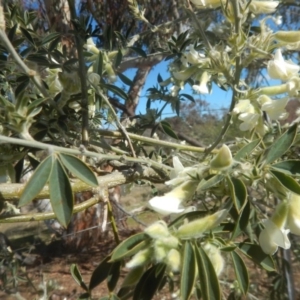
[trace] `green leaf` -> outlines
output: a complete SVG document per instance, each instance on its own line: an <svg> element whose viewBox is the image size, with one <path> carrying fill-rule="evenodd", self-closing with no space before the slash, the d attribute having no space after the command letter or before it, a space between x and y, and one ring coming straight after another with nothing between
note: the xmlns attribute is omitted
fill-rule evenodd
<svg viewBox="0 0 300 300"><path fill-rule="evenodd" d="M266 270L269 271L276 271L275 263L270 255L265 254L259 245L248 243L239 243L238 246L241 251L249 258L253 260L254 262L258 264Z"/></svg>
<svg viewBox="0 0 300 300"><path fill-rule="evenodd" d="M231 255L234 267L237 280L239 284L239 287L244 295L246 295L249 287L249 277L247 269L243 260L239 255L239 254L232 250Z"/></svg>
<svg viewBox="0 0 300 300"><path fill-rule="evenodd" d="M19 29L20 29L22 33L29 42L34 46L34 41L31 35L28 30L22 27L19 27Z"/></svg>
<svg viewBox="0 0 300 300"><path fill-rule="evenodd" d="M287 152L289 148L293 145L297 132L297 124L295 124L292 126L283 134L268 148L266 152L264 164L269 164L273 162L277 159L282 157L283 154Z"/></svg>
<svg viewBox="0 0 300 300"><path fill-rule="evenodd" d="M173 138L178 140L178 136L177 135L172 129L170 124L166 121L161 121L160 123L164 132L169 136Z"/></svg>
<svg viewBox="0 0 300 300"><path fill-rule="evenodd" d="M117 54L115 58L114 65L115 69L116 67L117 69L122 61L123 56L122 51L123 50L119 49Z"/></svg>
<svg viewBox="0 0 300 300"><path fill-rule="evenodd" d="M166 267L164 264L158 264L153 266L144 273L140 280L137 284L135 288L133 296L133 300L151 300L155 294L159 287L164 276L164 274Z"/></svg>
<svg viewBox="0 0 300 300"><path fill-rule="evenodd" d="M88 288L84 282L81 274L76 264L72 264L70 268L72 277L73 277L77 284L82 287L85 291L88 291Z"/></svg>
<svg viewBox="0 0 300 300"><path fill-rule="evenodd" d="M73 194L70 182L68 177L66 173L58 159L56 159L53 165L52 171L49 180L50 201L53 211L59 223L66 228L72 216L74 200Z"/></svg>
<svg viewBox="0 0 300 300"><path fill-rule="evenodd" d="M122 288L125 287L131 286L137 283L139 279L140 279L142 275L144 270L144 266L139 266L135 268L131 269L125 278L122 284Z"/></svg>
<svg viewBox="0 0 300 300"><path fill-rule="evenodd" d="M199 277L202 297L203 300L209 300L213 299L216 300L221 299L221 295L219 281L213 266L209 258L206 253L201 247L196 245L195 248L196 257L198 268Z"/></svg>
<svg viewBox="0 0 300 300"><path fill-rule="evenodd" d="M227 177L228 186L229 186L231 193L231 197L238 213L240 214L246 204L247 200L247 191L245 186L243 182L239 179Z"/></svg>
<svg viewBox="0 0 300 300"><path fill-rule="evenodd" d="M195 102L194 98L190 95L188 94L183 93L179 95L181 96L179 97L184 97L193 102Z"/></svg>
<svg viewBox="0 0 300 300"><path fill-rule="evenodd" d="M130 47L128 48L134 51L140 55L141 56L145 58L147 58L147 54L146 53L143 49L136 47Z"/></svg>
<svg viewBox="0 0 300 300"><path fill-rule="evenodd" d="M19 203L19 207L27 204L35 198L40 192L43 188L47 182L51 173L54 161L53 156L50 156L40 163L33 174L30 178L22 192Z"/></svg>
<svg viewBox="0 0 300 300"><path fill-rule="evenodd" d="M27 76L27 79L22 82L16 87L15 94L16 97L22 93L27 87L30 82L30 80Z"/></svg>
<svg viewBox="0 0 300 300"><path fill-rule="evenodd" d="M300 196L300 186L297 181L290 176L285 174L284 173L273 170L270 170L270 171L274 176L277 180L278 179L281 184L286 188L294 193L299 194Z"/></svg>
<svg viewBox="0 0 300 300"><path fill-rule="evenodd" d="M250 155L253 150L260 144L261 140L262 139L259 139L255 140L246 145L238 151L234 157L235 162L236 161L239 161L249 155Z"/></svg>
<svg viewBox="0 0 300 300"><path fill-rule="evenodd" d="M84 182L92 186L97 187L98 187L98 182L97 178L90 168L78 158L76 156L60 153L59 156L64 166L74 175Z"/></svg>
<svg viewBox="0 0 300 300"><path fill-rule="evenodd" d="M149 239L149 238L146 234L142 232L132 236L127 239L118 245L114 250L112 254L111 261L114 261L122 259L126 257L131 256L138 252L140 250L145 247Z"/></svg>
<svg viewBox="0 0 300 300"><path fill-rule="evenodd" d="M206 179L202 179L197 188L197 191L204 190L208 189L216 185L224 179L226 177L222 174L217 174L217 175L210 177L207 181Z"/></svg>
<svg viewBox="0 0 300 300"><path fill-rule="evenodd" d="M300 160L286 160L272 165L271 168L286 174L290 175L299 176L300 174Z"/></svg>
<svg viewBox="0 0 300 300"><path fill-rule="evenodd" d="M122 89L114 85L108 84L106 84L102 83L101 85L105 88L117 95L125 100L127 100L128 96Z"/></svg>
<svg viewBox="0 0 300 300"><path fill-rule="evenodd" d="M196 270L196 262L195 251L193 246L190 241L186 241L184 244L182 260L182 266L180 284L180 291L181 295L180 299L184 300L188 300L193 292L197 273Z"/></svg>
<svg viewBox="0 0 300 300"><path fill-rule="evenodd" d="M121 262L119 261L112 263L107 279L107 285L110 292L112 292L116 286L117 283L120 275Z"/></svg>
<svg viewBox="0 0 300 300"><path fill-rule="evenodd" d="M113 263L108 261L110 260L110 256L107 256L95 269L92 274L89 285L89 291L90 291L100 284L102 282L108 277L111 267Z"/></svg>
<svg viewBox="0 0 300 300"><path fill-rule="evenodd" d="M133 85L133 81L126 76L122 73L121 72L117 72L117 73L119 77L123 83L129 86L132 86Z"/></svg>
<svg viewBox="0 0 300 300"><path fill-rule="evenodd" d="M234 230L233 231L231 236L231 240L232 240L238 236L241 232L245 231L249 222L250 215L251 211L250 203L251 202L247 201L245 206L241 213L239 215L236 210L235 212L235 207L232 207L232 209L230 211L231 214L236 221Z"/></svg>
<svg viewBox="0 0 300 300"><path fill-rule="evenodd" d="M93 64L93 71L101 76L102 76L103 68L103 55L101 51L99 51L99 53L97 57L96 62L97 63Z"/></svg>
<svg viewBox="0 0 300 300"><path fill-rule="evenodd" d="M47 35L42 38L41 45L43 45L53 41L54 40L60 37L61 35L60 33L54 32L55 33L51 33Z"/></svg>

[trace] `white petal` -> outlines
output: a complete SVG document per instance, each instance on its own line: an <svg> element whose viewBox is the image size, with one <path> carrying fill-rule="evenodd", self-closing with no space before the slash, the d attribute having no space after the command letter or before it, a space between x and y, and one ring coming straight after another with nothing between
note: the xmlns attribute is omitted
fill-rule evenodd
<svg viewBox="0 0 300 300"><path fill-rule="evenodd" d="M259 243L262 249L266 254L271 255L277 252L278 248L278 246L272 241L270 236L267 230L265 228L260 234L259 239Z"/></svg>
<svg viewBox="0 0 300 300"><path fill-rule="evenodd" d="M172 213L181 213L186 209L181 206L181 200L178 199L173 197L167 196L157 196L148 201L148 206L155 211L163 215L168 215Z"/></svg>

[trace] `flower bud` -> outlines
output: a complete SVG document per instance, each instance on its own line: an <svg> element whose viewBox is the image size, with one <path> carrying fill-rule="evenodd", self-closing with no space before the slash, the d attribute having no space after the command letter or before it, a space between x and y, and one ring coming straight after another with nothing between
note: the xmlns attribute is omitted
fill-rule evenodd
<svg viewBox="0 0 300 300"><path fill-rule="evenodd" d="M161 220L157 222L156 222L145 229L144 232L148 235L153 239L158 239L160 238L169 236L170 234L168 230L167 224L163 221Z"/></svg>
<svg viewBox="0 0 300 300"><path fill-rule="evenodd" d="M279 5L279 1L251 1L249 6L249 10L254 14L267 14L275 12L278 5Z"/></svg>
<svg viewBox="0 0 300 300"><path fill-rule="evenodd" d="M97 86L100 82L100 78L99 74L95 73L89 73L88 76L88 81L93 85Z"/></svg>
<svg viewBox="0 0 300 300"><path fill-rule="evenodd" d="M166 263L169 268L172 272L176 273L180 271L181 263L181 256L179 251L175 249L171 249L168 253L166 259Z"/></svg>
<svg viewBox="0 0 300 300"><path fill-rule="evenodd" d="M211 160L210 165L211 168L217 170L222 170L227 168L231 166L233 162L231 151L227 145L223 144L223 145L219 150L216 156Z"/></svg>
<svg viewBox="0 0 300 300"><path fill-rule="evenodd" d="M194 66L192 66L188 68L181 71L173 72L173 76L176 80L181 81L186 81L188 79L197 71L198 67Z"/></svg>
<svg viewBox="0 0 300 300"><path fill-rule="evenodd" d="M219 276L223 270L224 268L224 260L221 254L221 251L214 245L210 243L205 243L203 247L203 248L210 260L215 270L217 276Z"/></svg>
<svg viewBox="0 0 300 300"><path fill-rule="evenodd" d="M300 42L300 31L278 31L273 35L275 39L281 42L288 43L295 43Z"/></svg>
<svg viewBox="0 0 300 300"><path fill-rule="evenodd" d="M300 235L300 196L296 194L292 193L290 193L288 205L289 206L289 210L287 220L287 228L289 228L291 233L295 234L296 235Z"/></svg>
<svg viewBox="0 0 300 300"><path fill-rule="evenodd" d="M224 209L217 212L212 215L209 215L203 218L193 221L190 222L179 227L177 231L176 235L179 239L183 239L198 238L202 236L204 232L213 228L217 225L224 220L227 215L228 211Z"/></svg>
<svg viewBox="0 0 300 300"><path fill-rule="evenodd" d="M153 249L148 248L143 250L142 250L135 254L131 260L126 264L126 268L132 269L137 267L142 266L149 262L151 260L152 250Z"/></svg>
<svg viewBox="0 0 300 300"><path fill-rule="evenodd" d="M201 7L204 8L217 8L221 6L221 0L191 0L192 3L197 6L201 8Z"/></svg>

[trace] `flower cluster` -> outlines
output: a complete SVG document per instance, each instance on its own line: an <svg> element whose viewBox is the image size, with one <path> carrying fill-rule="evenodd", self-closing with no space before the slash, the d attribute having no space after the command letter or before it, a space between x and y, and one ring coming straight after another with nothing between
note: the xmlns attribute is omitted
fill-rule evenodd
<svg viewBox="0 0 300 300"><path fill-rule="evenodd" d="M277 251L278 247L285 249L290 249L291 244L288 238L288 233L290 232L293 234L300 235L300 195L289 193L288 200L283 202L278 205L275 212L271 218L263 221L265 227L260 234L259 238L259 242L261 246L263 251L267 254L273 254Z"/></svg>
<svg viewBox="0 0 300 300"><path fill-rule="evenodd" d="M131 260L126 265L127 268L132 269L145 266L150 263L165 263L167 266L169 271L176 273L180 271L181 265L181 240L192 239L198 238L203 236L204 232L210 230L224 220L228 213L228 210L222 210L197 220L182 225L172 234L164 221L160 221L156 222L145 229L145 232L151 240L150 247L147 243L147 247L141 250L133 256ZM203 242L202 246L205 252L206 252L214 267L217 275L221 273L224 265L224 261L221 255L219 248L209 242Z"/></svg>
<svg viewBox="0 0 300 300"><path fill-rule="evenodd" d="M143 266L151 262L158 263L165 262L171 272L179 272L181 263L181 258L179 250L178 252L179 242L178 238L171 234L168 229L167 224L163 221L158 221L145 229L145 233L151 238L151 246L144 249L140 251L136 254L133 257L126 265L127 268L132 269L138 267Z"/></svg>

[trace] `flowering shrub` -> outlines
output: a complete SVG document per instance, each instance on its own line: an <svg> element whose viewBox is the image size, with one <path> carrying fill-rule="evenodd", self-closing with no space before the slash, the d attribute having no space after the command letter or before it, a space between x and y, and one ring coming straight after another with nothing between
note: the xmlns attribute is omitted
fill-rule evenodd
<svg viewBox="0 0 300 300"><path fill-rule="evenodd" d="M21 207L35 199L49 198L53 213L19 216L17 210L10 216L1 216L0 222L56 219L66 229L72 222L72 215L101 201L106 204L118 246L95 269L88 285L84 282L76 265L72 265L71 271L75 279L85 291L81 298L91 298L93 289L106 278L110 295L106 299L150 299L167 283L177 299L222 299L222 272L229 261L236 277L229 299L248 295L250 285L248 271L243 258L248 257L260 268L268 272L280 271L273 258L279 258L278 247L288 250L291 246L290 235L300 235L300 197L298 145L299 141L298 119L291 124L280 125L287 117L286 107L291 97L298 97L300 88L299 65L292 54L299 49L300 31L277 30L281 20L275 15L281 4L277 1L191 0L184 4L178 1L178 10L186 22L177 28L175 22L153 25L142 1L129 0L126 4L137 23L137 29L148 28L141 33L131 34L132 24L115 31L109 25L104 31L100 25L95 30L89 17L77 17L73 1L69 1L72 22L69 29L75 44L75 55L67 51L60 34L48 30L39 35L35 13L21 12L14 6L0 6L0 61L3 68L0 72L0 133L1 173L8 177L8 183L0 186L0 191L6 201L18 200ZM216 86L232 91L231 103L218 137L207 147L191 146L184 143L161 141L154 133L159 130L178 140L178 135L166 120L162 120L162 111L168 106L180 115L180 100L194 101L192 96L183 92L186 87L198 95L214 94ZM164 183L171 188L166 194L150 197L147 207L157 213L158 221L146 227L144 231L120 242L107 195L109 188L140 180L150 183ZM168 60L168 79L158 75L158 85L148 90L145 113L135 114L141 88L156 58ZM244 76L251 66L261 62L262 75L269 79L269 85L254 85ZM22 174L24 159L36 170L26 185L14 184ZM102 160L109 160L118 171L105 176L98 170ZM238 134L229 144L224 144L226 133L232 124L238 124ZM218 22L204 22L198 15L209 13L212 8L218 12ZM74 193L89 191L93 196L82 203L74 205ZM140 69L134 79L127 77L123 71L134 66ZM123 265L129 271L122 283L117 285ZM119 145L109 145L104 137L119 138ZM36 149L47 150L47 157L41 160ZM165 104L161 110L152 107L156 100ZM154 43L147 41L142 37L148 34L156 38ZM152 128L151 138L143 136L146 128ZM115 109L122 109L122 117ZM107 123L109 130L102 129ZM164 151L171 147L173 152Z"/></svg>

